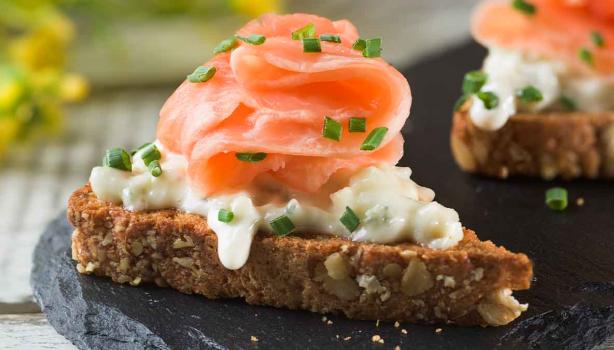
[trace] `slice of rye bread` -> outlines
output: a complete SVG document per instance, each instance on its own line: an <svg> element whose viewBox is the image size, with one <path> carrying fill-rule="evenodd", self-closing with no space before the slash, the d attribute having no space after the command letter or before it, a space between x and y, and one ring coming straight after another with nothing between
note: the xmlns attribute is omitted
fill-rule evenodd
<svg viewBox="0 0 614 350"><path fill-rule="evenodd" d="M79 272L111 277L116 282L137 285L143 282L153 282L160 286L169 286L185 293L198 293L210 298L244 298L248 303L307 310L324 313L342 313L356 319L403 321L422 323L450 323L462 325L504 325L515 319L526 308L507 295L510 290L528 289L532 278L532 264L526 255L512 253L488 241L480 242L473 231L465 229L464 238L457 246L444 250L435 250L408 243L390 245L356 242L329 235L305 234L282 237L259 233L255 236L247 263L239 270L228 270L221 265L217 253L217 238L203 217L174 210L131 212L119 206L98 199L87 184L71 196L68 207L68 219L76 229L72 239L72 250Z"/></svg>
<svg viewBox="0 0 614 350"><path fill-rule="evenodd" d="M474 125L469 116L470 101L454 113L451 135L451 148L457 164L464 170L468 172L503 178L510 176L524 176L541 177L548 180L558 177L565 179L581 178L593 178L614 179L614 112L591 113L587 112L556 112L529 114L519 114L512 116L502 128L494 131L483 130Z"/></svg>

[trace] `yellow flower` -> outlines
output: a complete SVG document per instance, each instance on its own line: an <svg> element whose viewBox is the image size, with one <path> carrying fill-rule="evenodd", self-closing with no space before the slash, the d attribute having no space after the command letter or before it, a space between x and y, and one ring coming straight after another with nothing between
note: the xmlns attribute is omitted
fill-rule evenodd
<svg viewBox="0 0 614 350"><path fill-rule="evenodd" d="M252 17L256 17L264 13L277 13L281 12L282 8L282 0L231 0L230 2L233 9L239 12L247 15Z"/></svg>
<svg viewBox="0 0 614 350"><path fill-rule="evenodd" d="M23 95L25 89L23 84L19 80L15 79L8 79L0 83L0 111L4 110L5 111L12 109L16 105L18 101Z"/></svg>
<svg viewBox="0 0 614 350"><path fill-rule="evenodd" d="M83 76L76 74L67 74L60 83L59 94L61 99L71 102L75 102L83 100L89 93L89 85Z"/></svg>
<svg viewBox="0 0 614 350"><path fill-rule="evenodd" d="M50 13L49 18L39 25L20 37L9 42L8 51L11 58L16 62L27 68L35 70L43 69L53 67L62 67L66 59L66 53L68 45L74 35L74 29L71 22L63 16L56 13Z"/></svg>

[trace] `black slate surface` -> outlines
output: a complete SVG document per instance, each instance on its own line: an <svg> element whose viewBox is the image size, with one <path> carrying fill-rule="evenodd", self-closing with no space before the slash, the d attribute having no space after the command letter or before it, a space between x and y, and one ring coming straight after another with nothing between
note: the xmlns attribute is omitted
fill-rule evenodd
<svg viewBox="0 0 614 350"><path fill-rule="evenodd" d="M416 182L435 189L440 203L457 209L464 224L474 229L482 239L490 239L512 250L527 253L535 263L535 277L532 289L514 294L522 301L530 303L529 311L510 326L495 328L464 328L445 326L439 335L434 332L436 327L401 325L409 331L406 336L390 324L348 320L340 316L328 316L334 324L324 325L320 315L299 311L250 306L239 300L212 300L149 286L136 288L111 283L107 279L78 275L70 258L69 245L70 228L62 216L49 226L36 249L32 280L35 296L54 327L82 349L152 349L251 348L268 349L328 348L377 349L393 348L396 344L413 349L528 349L590 349L614 334L614 189L611 183L594 181L558 182L547 183L528 179L497 180L470 176L461 172L454 164L449 149L450 110L458 94L463 73L479 66L484 52L472 43L441 54L406 70L414 96L411 118L406 127L406 153L402 164L412 166ZM548 210L544 204L544 192L552 185L566 186L572 199L583 197L586 204L581 208L573 204L563 213ZM370 337L377 333L385 339L385 345L371 344ZM251 335L258 337L257 344L250 341ZM349 342L341 339L348 336L352 337Z"/></svg>

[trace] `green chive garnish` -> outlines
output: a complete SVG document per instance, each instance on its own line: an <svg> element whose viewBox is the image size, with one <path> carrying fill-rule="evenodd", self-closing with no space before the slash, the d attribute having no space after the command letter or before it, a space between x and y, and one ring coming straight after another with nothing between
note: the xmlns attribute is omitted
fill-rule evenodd
<svg viewBox="0 0 614 350"><path fill-rule="evenodd" d="M482 91L484 92L479 92L476 94L478 98L482 101L486 109L490 110L497 107L499 103L499 99L497 95L491 92L487 91Z"/></svg>
<svg viewBox="0 0 614 350"><path fill-rule="evenodd" d="M303 47L303 51L307 53L316 53L321 52L321 50L320 39L316 38L304 38L302 39Z"/></svg>
<svg viewBox="0 0 614 350"><path fill-rule="evenodd" d="M593 66L594 64L593 53L586 48L581 48L578 53L580 59L589 65Z"/></svg>
<svg viewBox="0 0 614 350"><path fill-rule="evenodd" d="M322 41L338 43L341 43L341 39L339 35L327 34L321 34L320 36L320 40Z"/></svg>
<svg viewBox="0 0 614 350"><path fill-rule="evenodd" d="M345 212L342 215L339 220L346 228L350 233L354 231L358 227L360 223L359 219L355 213L351 208L346 206Z"/></svg>
<svg viewBox="0 0 614 350"><path fill-rule="evenodd" d="M236 35L236 38L244 42L254 45L259 45L263 44L266 40L266 37L262 35L257 34L253 34L246 37L244 36Z"/></svg>
<svg viewBox="0 0 614 350"><path fill-rule="evenodd" d="M138 146L138 148L131 151L130 154L132 156L142 149L151 145L153 144L150 142L142 144L139 148Z"/></svg>
<svg viewBox="0 0 614 350"><path fill-rule="evenodd" d="M159 177L162 173L162 169L160 165L159 160L154 160L148 163L148 170L150 171L151 175L155 177Z"/></svg>
<svg viewBox="0 0 614 350"><path fill-rule="evenodd" d="M388 130L388 127L379 127L372 130L368 135L360 147L361 150L371 151L375 149L380 145L384 138Z"/></svg>
<svg viewBox="0 0 614 350"><path fill-rule="evenodd" d="M591 34L591 39L595 46L602 48L605 47L605 41L601 33L597 31L592 31Z"/></svg>
<svg viewBox="0 0 614 350"><path fill-rule="evenodd" d="M352 117L350 118L349 119L349 124L348 126L349 132L365 132L366 130L366 118Z"/></svg>
<svg viewBox="0 0 614 350"><path fill-rule="evenodd" d="M103 166L105 166L121 170L128 171L132 171L132 166L131 157L129 153L125 149L121 148L114 148L106 150L103 160Z"/></svg>
<svg viewBox="0 0 614 350"><path fill-rule="evenodd" d="M148 165L153 161L162 159L161 158L161 154L155 144L150 144L143 148L141 154L141 158L146 166L150 166Z"/></svg>
<svg viewBox="0 0 614 350"><path fill-rule="evenodd" d="M363 51L366 47L366 40L359 38L353 43L352 47L354 50Z"/></svg>
<svg viewBox="0 0 614 350"><path fill-rule="evenodd" d="M301 40L305 38L313 38L315 35L315 26L313 23L309 23L303 27L296 30L296 31L292 32L292 39L295 40Z"/></svg>
<svg viewBox="0 0 614 350"><path fill-rule="evenodd" d="M468 94L473 94L479 92L487 80L487 75L481 71L475 70L477 71L471 71L465 74L463 82L462 89L463 93Z"/></svg>
<svg viewBox="0 0 614 350"><path fill-rule="evenodd" d="M525 0L513 0L512 3L513 8L522 12L526 14L532 15L536 13L536 6Z"/></svg>
<svg viewBox="0 0 614 350"><path fill-rule="evenodd" d="M461 106L463 106L465 102L466 102L470 95L468 94L464 94L458 98L454 105L454 111L458 111L459 110Z"/></svg>
<svg viewBox="0 0 614 350"><path fill-rule="evenodd" d="M559 101L564 110L569 111L573 111L577 109L577 108L576 104L574 100L566 96L561 96L559 99Z"/></svg>
<svg viewBox="0 0 614 350"><path fill-rule="evenodd" d="M232 37L224 40L221 42L214 48L213 53L217 54L229 51L237 47L239 43L236 37Z"/></svg>
<svg viewBox="0 0 614 350"><path fill-rule="evenodd" d="M215 75L216 71L216 67L212 66L210 67L202 66L198 66L194 71L194 72L187 76L188 81L192 82L193 83L200 83L205 82L209 80Z"/></svg>
<svg viewBox="0 0 614 350"><path fill-rule="evenodd" d="M529 85L520 90L517 94L518 98L522 101L526 103L531 103L538 102L543 100L543 96L540 90L531 85Z"/></svg>
<svg viewBox="0 0 614 350"><path fill-rule="evenodd" d="M283 215L269 222L270 225L276 235L281 236L285 236L292 232L295 228L295 226L288 216Z"/></svg>
<svg viewBox="0 0 614 350"><path fill-rule="evenodd" d="M374 38L372 39L367 39L365 48L362 53L364 57L371 58L380 57L381 55L381 50L382 52L381 45L382 39L380 38Z"/></svg>
<svg viewBox="0 0 614 350"><path fill-rule="evenodd" d="M259 153L236 153L236 158L241 161L250 162L256 162L264 160L266 158L267 154L262 152L257 152Z"/></svg>
<svg viewBox="0 0 614 350"><path fill-rule="evenodd" d="M218 212L218 221L226 223L230 223L234 218L234 214L232 211L224 209L220 209Z"/></svg>
<svg viewBox="0 0 614 350"><path fill-rule="evenodd" d="M341 123L340 123L329 117L325 117L324 122L322 133L324 137L332 140L339 141L340 141L341 137L342 129Z"/></svg>
<svg viewBox="0 0 614 350"><path fill-rule="evenodd" d="M563 188L559 187L555 187L550 189L546 191L545 200L546 204L550 209L560 211L564 210L568 204L568 199L567 190Z"/></svg>

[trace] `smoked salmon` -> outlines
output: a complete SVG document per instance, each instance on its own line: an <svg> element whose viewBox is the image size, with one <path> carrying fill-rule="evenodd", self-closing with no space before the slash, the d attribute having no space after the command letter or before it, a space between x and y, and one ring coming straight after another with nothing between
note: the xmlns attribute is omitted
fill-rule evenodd
<svg viewBox="0 0 614 350"><path fill-rule="evenodd" d="M245 187L261 174L268 174L295 191L317 192L340 169L352 171L371 165L384 163L395 164L403 154L403 140L400 131L409 114L411 99L409 84L403 75L381 58L367 58L351 46L360 37L355 27L347 20L334 21L308 14L266 15L250 22L238 31L238 36L263 35L267 40L259 46L241 41L232 51L217 54L203 66L216 68L215 76L203 83L184 82L166 102L161 111L157 134L158 141L169 151L187 157L189 183L204 195L227 192ZM292 32L309 24L315 25L316 37L322 34L338 35L341 43L321 41L321 53L304 52L302 40L292 40ZM361 150L361 144L373 129L387 127L386 135L375 150ZM342 130L339 142L322 136L325 116L341 123ZM366 132L348 132L348 120L353 117L366 118ZM239 160L237 153L265 153L264 158L253 162Z"/></svg>
<svg viewBox="0 0 614 350"><path fill-rule="evenodd" d="M595 75L605 75L614 74L614 0L527 0L519 1L524 7L520 9L514 6L515 2L507 0L484 1L477 10L473 18L472 31L477 41L488 47L499 47L511 49L527 54L565 63L584 74Z"/></svg>

